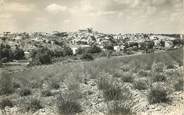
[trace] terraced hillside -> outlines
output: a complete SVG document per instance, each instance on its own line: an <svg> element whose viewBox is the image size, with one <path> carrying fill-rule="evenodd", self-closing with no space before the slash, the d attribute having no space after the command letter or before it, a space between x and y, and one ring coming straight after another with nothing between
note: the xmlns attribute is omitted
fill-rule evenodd
<svg viewBox="0 0 184 115"><path fill-rule="evenodd" d="M105 114L115 114L130 115L134 114L147 115L151 114L156 115L181 115L183 111L182 107L184 107L184 96L183 87L184 83L183 78L183 48L164 52L148 54L122 57L102 58L92 61L69 63L57 63L50 65L45 65L25 68L24 71L9 73L6 71L1 73L0 94L0 102L1 114L20 115L28 114L41 115L45 114L49 115L64 114ZM8 86L4 83L8 83Z"/></svg>

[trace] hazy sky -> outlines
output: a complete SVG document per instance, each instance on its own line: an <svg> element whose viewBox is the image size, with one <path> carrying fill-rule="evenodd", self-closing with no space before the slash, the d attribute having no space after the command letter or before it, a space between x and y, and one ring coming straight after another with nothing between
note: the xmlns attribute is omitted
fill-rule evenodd
<svg viewBox="0 0 184 115"><path fill-rule="evenodd" d="M91 27L98 31L110 33L129 32L149 32L164 33L168 32L171 33L180 32L184 32L184 0L0 0L0 31L21 31L21 32L25 31L29 32L36 31L45 31L49 32L57 30L60 31L74 31L88 27Z"/></svg>

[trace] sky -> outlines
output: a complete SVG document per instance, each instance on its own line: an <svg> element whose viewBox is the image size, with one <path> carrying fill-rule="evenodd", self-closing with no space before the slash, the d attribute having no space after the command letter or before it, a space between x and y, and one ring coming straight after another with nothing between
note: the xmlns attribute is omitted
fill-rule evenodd
<svg viewBox="0 0 184 115"><path fill-rule="evenodd" d="M184 0L0 0L0 32L8 31L15 32L41 32L64 31L76 31L79 29L84 29L89 27L101 32L110 33L137 33L139 32L148 33L152 32L157 33L184 33Z"/></svg>

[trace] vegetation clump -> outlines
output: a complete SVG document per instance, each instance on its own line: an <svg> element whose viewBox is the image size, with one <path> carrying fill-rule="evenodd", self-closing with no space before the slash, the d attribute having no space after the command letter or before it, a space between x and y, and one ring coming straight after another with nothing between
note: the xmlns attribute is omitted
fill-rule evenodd
<svg viewBox="0 0 184 115"><path fill-rule="evenodd" d="M117 100L123 99L122 98L122 92L120 88L115 86L111 86L109 89L103 90L103 97L104 97L106 101Z"/></svg>
<svg viewBox="0 0 184 115"><path fill-rule="evenodd" d="M170 90L169 89L166 85L167 84L160 82L156 82L158 83L154 83L152 86L148 96L148 101L149 99L150 104L159 103L165 103L169 102L169 98L168 95L170 94Z"/></svg>
<svg viewBox="0 0 184 115"><path fill-rule="evenodd" d="M83 54L82 54L81 58L82 60L86 60L89 61L94 60L94 58L91 54L87 53Z"/></svg>
<svg viewBox="0 0 184 115"><path fill-rule="evenodd" d="M43 97L48 97L53 95L51 91L49 90L43 90L41 93Z"/></svg>
<svg viewBox="0 0 184 115"><path fill-rule="evenodd" d="M132 74L133 73L128 72L124 72L123 74L122 72L122 77L121 78L124 82L128 82L132 83L134 79L134 78Z"/></svg>
<svg viewBox="0 0 184 115"><path fill-rule="evenodd" d="M34 112L38 111L38 110L43 108L43 107L39 99L33 98L31 98L28 103L27 102L24 106L26 112L30 111Z"/></svg>
<svg viewBox="0 0 184 115"><path fill-rule="evenodd" d="M155 82L159 82L163 81L163 82L167 80L166 75L163 73L154 73L153 78L154 83Z"/></svg>
<svg viewBox="0 0 184 115"><path fill-rule="evenodd" d="M182 79L178 80L177 82L174 86L176 91L180 91L184 90L184 80Z"/></svg>
<svg viewBox="0 0 184 115"><path fill-rule="evenodd" d="M100 90L102 90L109 89L111 86L111 84L109 80L111 79L109 79L104 77L100 77L99 79L98 77L97 85Z"/></svg>
<svg viewBox="0 0 184 115"><path fill-rule="evenodd" d="M14 92L13 83L13 82L12 78L8 72L2 72L0 80L0 95L6 95L10 94Z"/></svg>
<svg viewBox="0 0 184 115"><path fill-rule="evenodd" d="M27 88L24 88L20 90L19 95L22 96L27 96L32 94L31 90Z"/></svg>
<svg viewBox="0 0 184 115"><path fill-rule="evenodd" d="M67 114L74 114L78 113L82 111L82 107L81 106L78 102L68 98L63 98L63 96L59 96L57 99L58 104L57 102L57 108L60 115Z"/></svg>
<svg viewBox="0 0 184 115"><path fill-rule="evenodd" d="M9 107L13 107L13 105L12 101L7 98L4 99L3 98L0 102L0 109L3 109L1 110L6 109L4 108L8 106Z"/></svg>
<svg viewBox="0 0 184 115"><path fill-rule="evenodd" d="M131 108L126 106L120 102L114 101L110 107L108 107L108 112L109 110L108 115L134 115L132 111L131 112Z"/></svg>
<svg viewBox="0 0 184 115"><path fill-rule="evenodd" d="M149 87L148 80L145 78L142 78L138 79L134 81L134 85L135 89L141 90L145 90Z"/></svg>

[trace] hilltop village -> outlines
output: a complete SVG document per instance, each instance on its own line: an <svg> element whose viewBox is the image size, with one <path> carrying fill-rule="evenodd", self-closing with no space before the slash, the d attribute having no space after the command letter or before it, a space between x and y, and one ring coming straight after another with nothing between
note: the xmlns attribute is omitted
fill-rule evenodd
<svg viewBox="0 0 184 115"><path fill-rule="evenodd" d="M85 53L89 54L87 56L88 58L90 54L102 52L106 54L103 55L112 55L112 54L116 55L133 54L139 51L147 53L151 53L158 49L159 50L167 50L180 47L184 44L183 35L175 34L152 34L154 33L146 34L142 33L128 34L106 34L95 31L91 28L88 28L83 30L79 30L75 32L60 32L56 31L49 33L44 32L22 33L18 33L4 32L0 34L0 38L1 50L0 54L2 62L8 62L10 57L13 58L9 60L20 59L29 59L33 60L33 58L39 56L33 56L34 52L40 49L46 48L42 52L48 51L46 54L49 52L52 54L51 57L62 57L76 55ZM14 54L9 54L6 52L14 52ZM122 53L119 52L124 52Z"/></svg>

